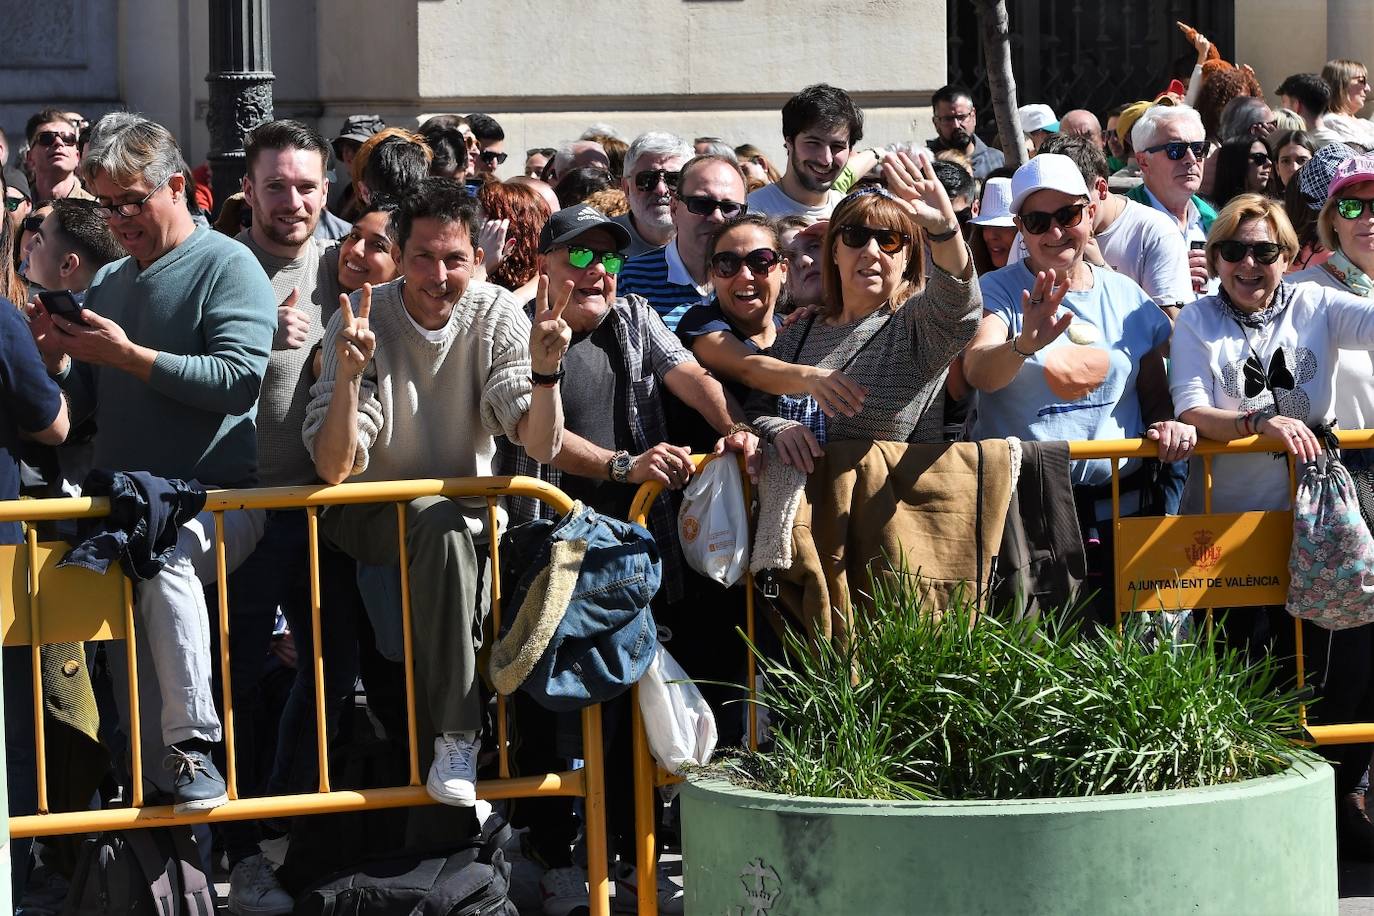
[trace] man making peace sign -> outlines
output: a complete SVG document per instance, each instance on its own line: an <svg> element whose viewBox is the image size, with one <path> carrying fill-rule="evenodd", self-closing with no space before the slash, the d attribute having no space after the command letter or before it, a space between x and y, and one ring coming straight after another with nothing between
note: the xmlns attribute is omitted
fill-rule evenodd
<svg viewBox="0 0 1374 916"><path fill-rule="evenodd" d="M322 375L313 387L303 434L321 479L330 482L491 475L495 434L520 442L539 461L550 462L560 449L563 425L558 378L571 333L561 316L567 295L552 297L542 285L533 323L508 291L470 278L483 253L475 244L479 225L477 203L456 180L426 178L398 207L391 226L400 252L401 278L373 289L367 286L342 301L325 334ZM424 497L408 503L406 537L416 671L417 722L421 736L436 735L427 788L437 802L472 806L481 719L476 656L488 603L487 572L475 549L497 533L488 531L485 500ZM323 532L339 548L363 564L386 566L399 562L392 505L331 506L321 515ZM399 618L399 607L385 610Z"/></svg>

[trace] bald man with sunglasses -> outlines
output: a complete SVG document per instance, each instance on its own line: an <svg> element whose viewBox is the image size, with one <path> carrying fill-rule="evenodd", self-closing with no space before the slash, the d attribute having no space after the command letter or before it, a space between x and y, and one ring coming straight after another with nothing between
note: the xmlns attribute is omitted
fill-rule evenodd
<svg viewBox="0 0 1374 916"><path fill-rule="evenodd" d="M679 170L672 205L674 236L663 248L653 250L630 260L619 278L621 295L641 295L661 317L669 330L675 330L680 317L692 306L709 303L712 293L706 262L706 252L711 234L725 221L748 212L745 180L738 163L719 155L707 154L689 159Z"/></svg>

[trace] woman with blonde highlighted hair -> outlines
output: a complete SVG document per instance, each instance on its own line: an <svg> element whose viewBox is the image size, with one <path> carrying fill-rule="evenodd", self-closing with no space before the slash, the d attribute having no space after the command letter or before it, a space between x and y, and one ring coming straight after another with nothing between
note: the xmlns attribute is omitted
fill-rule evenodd
<svg viewBox="0 0 1374 916"><path fill-rule="evenodd" d="M1315 458L1322 449L1312 427L1333 420L1334 380L1341 348L1374 349L1374 300L1329 286L1285 280L1284 273L1299 248L1297 237L1280 203L1259 195L1244 193L1220 212L1209 233L1206 252L1209 267L1221 280L1218 294L1200 299L1179 314L1171 347L1171 390L1179 419L1196 426L1203 436L1222 441L1254 435L1276 440L1301 462ZM1215 511L1283 510L1289 507L1288 466L1266 454L1219 455L1214 462L1213 507ZM1200 476L1190 481L1184 504L1201 506Z"/></svg>
<svg viewBox="0 0 1374 916"><path fill-rule="evenodd" d="M1362 63L1347 59L1332 59L1325 64L1320 74L1329 91L1327 109L1323 112L1313 133L1313 138L1319 147L1334 142L1354 143L1365 150L1374 149L1374 123L1358 116L1365 104L1369 90L1367 71Z"/></svg>
<svg viewBox="0 0 1374 916"><path fill-rule="evenodd" d="M1219 294L1195 301L1179 314L1171 349L1172 392L1179 416L1216 441L1258 435L1279 443L1301 463L1315 459L1322 447L1312 427L1332 420L1338 393L1334 384L1342 348L1374 349L1374 300L1327 283L1292 282L1283 275L1299 244L1282 206L1268 198L1246 193L1223 208L1208 233L1207 260L1222 282ZM1374 624L1333 631L1303 622L1302 631L1309 683L1321 684L1321 702L1312 708L1323 724L1369 721L1374 712L1374 695L1368 688L1374 649ZM1285 453L1220 454L1212 460L1212 512L1282 511L1290 505L1289 463ZM1374 859L1374 827L1353 797L1374 747L1363 743L1320 749L1334 763L1340 856ZM1223 640L1253 656L1270 654L1289 678L1297 649L1292 619L1280 605L1217 614ZM1374 160L1357 156L1341 166L1346 182L1333 178L1330 193L1356 232L1368 231L1374 219L1364 217L1370 202L1360 198L1374 190ZM1202 473L1192 476L1184 502L1193 510L1202 509ZM1346 246L1356 239L1353 234L1330 241Z"/></svg>

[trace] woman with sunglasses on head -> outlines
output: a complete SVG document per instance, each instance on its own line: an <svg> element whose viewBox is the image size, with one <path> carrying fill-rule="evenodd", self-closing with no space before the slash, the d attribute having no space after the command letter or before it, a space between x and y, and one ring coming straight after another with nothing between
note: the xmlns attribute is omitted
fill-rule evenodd
<svg viewBox="0 0 1374 916"><path fill-rule="evenodd" d="M1223 143L1215 159L1215 176L1212 199L1219 209L1236 196L1245 193L1270 194L1274 170L1268 147L1262 140L1248 137Z"/></svg>
<svg viewBox="0 0 1374 916"><path fill-rule="evenodd" d="M693 307L684 314L675 332L702 365L718 377L739 402L745 403L752 389L775 395L806 395L812 397L827 416L857 414L864 402L863 388L839 371L783 361L763 353L773 345L783 324L776 308L789 278L789 265L782 253L776 222L761 214L748 214L720 225L707 245L707 270L715 293L710 303ZM717 435L700 423L699 435L689 441L694 448L710 447Z"/></svg>
<svg viewBox="0 0 1374 916"><path fill-rule="evenodd" d="M1033 441L1147 438L1159 442L1161 462L1177 461L1189 455L1198 435L1192 427L1174 421L1161 350L1169 340L1170 320L1143 289L1127 277L1083 260L1095 213L1081 172L1070 158L1057 154L1041 154L1019 168L1012 178L1011 207L1027 256L981 278L984 307L982 322L964 357L964 375L978 393L972 436L976 439L1011 436ZM1104 623L1111 619L1110 559L1111 465L1108 459L1074 461L1069 468L1085 543L1100 542L1103 550L1089 554L1090 589L1100 589L1085 609L1089 622ZM1147 465L1132 459L1121 466L1121 511L1128 515L1150 509L1158 496Z"/></svg>
<svg viewBox="0 0 1374 916"><path fill-rule="evenodd" d="M788 361L828 370L838 369L865 391L862 408L852 415L840 410L829 417L814 399L755 393L745 407L757 430L774 445L782 462L810 474L826 440L937 442L944 440L944 411L930 406L941 404L949 365L968 342L976 328L981 302L971 260L952 206L927 157L889 153L882 164L886 186L867 186L843 199L833 211L822 252L825 300L817 311L780 332L769 354ZM929 242L932 269L926 270L924 243Z"/></svg>
<svg viewBox="0 0 1374 916"><path fill-rule="evenodd" d="M1359 115L1365 105L1369 90L1368 74L1364 65L1357 61L1346 59L1334 59L1326 62L1320 74L1328 89L1327 108L1316 121L1313 137L1319 148L1331 143L1340 142L1355 144L1365 149L1374 148L1374 124Z"/></svg>

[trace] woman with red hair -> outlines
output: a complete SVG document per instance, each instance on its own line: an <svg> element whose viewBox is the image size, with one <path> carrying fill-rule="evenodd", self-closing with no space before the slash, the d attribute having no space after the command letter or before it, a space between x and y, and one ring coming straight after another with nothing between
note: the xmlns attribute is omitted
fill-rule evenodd
<svg viewBox="0 0 1374 916"><path fill-rule="evenodd" d="M511 290L522 304L534 298L537 284L538 237L551 215L547 205L537 192L522 184L486 181L477 192L486 220L506 222L506 233L498 261L488 272L488 281Z"/></svg>

